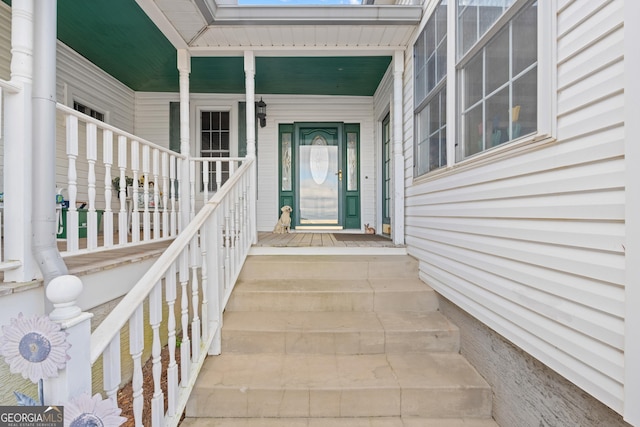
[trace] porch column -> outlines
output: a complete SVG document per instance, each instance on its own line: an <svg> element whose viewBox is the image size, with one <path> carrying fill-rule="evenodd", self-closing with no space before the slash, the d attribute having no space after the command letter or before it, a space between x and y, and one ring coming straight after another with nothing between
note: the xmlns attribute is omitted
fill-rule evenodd
<svg viewBox="0 0 640 427"><path fill-rule="evenodd" d="M391 215L392 237L394 244L399 245L403 245L405 241L404 236L405 232L404 221L404 205L405 201L404 192L404 165L405 161L403 151L403 134L402 130L403 116L403 87L404 55L403 51L395 51L393 59L393 104L392 108L393 140L393 195L392 199L393 207L393 214Z"/></svg>
<svg viewBox="0 0 640 427"><path fill-rule="evenodd" d="M257 167L256 148L255 125L255 57L253 51L244 51L244 58L245 83L246 99L247 158L254 158L254 161L251 182L252 193L249 197L250 208L252 241L257 244L257 196L258 192L257 183Z"/></svg>
<svg viewBox="0 0 640 427"><path fill-rule="evenodd" d="M4 259L21 261L20 268L5 271L5 282L23 282L33 280L37 274L37 266L31 250L31 241L32 229L31 222L32 206L31 202L32 174L32 101L33 65L34 0L13 0L12 7L11 51L12 56L10 65L11 82L22 89L15 94L4 91L4 206Z"/></svg>
<svg viewBox="0 0 640 427"><path fill-rule="evenodd" d="M189 160L191 156L190 152L189 101L190 95L189 90L189 76L191 68L191 60L190 53L184 49L177 50L177 58L179 74L180 104L180 153L187 156L187 160L183 162L179 177L180 180L179 191L180 222L179 227L180 232L186 227L190 221L191 216L190 207L190 164Z"/></svg>
<svg viewBox="0 0 640 427"><path fill-rule="evenodd" d="M638 102L640 95L640 82L638 78L640 71L640 53L637 47L637 41L640 36L640 28L634 23L640 14L640 2L627 0L624 4L624 59L625 63L624 82L624 96L625 156L625 189L626 205L625 214L626 240L624 249L626 274L625 285L625 297L624 392L624 420L633 425L640 425L640 406L637 401L640 394L640 337L637 331L637 326L640 321L640 254L640 242L637 238L640 233L640 218L637 214L640 210L640 170L638 166L640 159L640 147L637 142L640 131L640 106Z"/></svg>

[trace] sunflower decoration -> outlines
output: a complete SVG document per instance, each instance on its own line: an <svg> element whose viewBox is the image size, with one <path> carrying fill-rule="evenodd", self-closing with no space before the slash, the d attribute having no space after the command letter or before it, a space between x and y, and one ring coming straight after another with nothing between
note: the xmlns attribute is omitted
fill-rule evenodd
<svg viewBox="0 0 640 427"><path fill-rule="evenodd" d="M66 332L61 330L60 325L50 320L48 316L36 316L26 319L21 312L17 318L12 318L9 325L2 326L2 336L0 336L0 354L5 358L5 362L10 366L10 372L16 374L20 373L24 378L36 383L45 378L57 377L59 370L64 368L69 357L66 352L71 346L66 339Z"/></svg>
<svg viewBox="0 0 640 427"><path fill-rule="evenodd" d="M108 399L103 400L99 392L92 397L89 394L85 393L76 397L64 405L64 427L117 427L123 424L128 418L120 416L121 409L116 406L112 400Z"/></svg>

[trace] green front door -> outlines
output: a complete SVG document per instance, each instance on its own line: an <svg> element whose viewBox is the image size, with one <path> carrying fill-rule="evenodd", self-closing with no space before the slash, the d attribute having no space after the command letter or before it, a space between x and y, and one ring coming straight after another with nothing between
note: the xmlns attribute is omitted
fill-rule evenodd
<svg viewBox="0 0 640 427"><path fill-rule="evenodd" d="M292 206L292 227L296 229L327 229L360 228L360 214L358 161L359 149L359 125L346 125L342 123L296 123L291 125L280 125L280 207L287 205Z"/></svg>

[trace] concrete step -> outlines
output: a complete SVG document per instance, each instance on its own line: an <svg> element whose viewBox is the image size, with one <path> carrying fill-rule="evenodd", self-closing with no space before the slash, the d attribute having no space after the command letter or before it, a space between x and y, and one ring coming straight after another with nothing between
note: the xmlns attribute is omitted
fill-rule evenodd
<svg viewBox="0 0 640 427"><path fill-rule="evenodd" d="M491 418L491 389L462 356L456 353L428 353L361 355L289 354L276 353L246 354L224 354L209 358L203 367L186 408L186 417L241 418L255 417L263 418L392 417L455 418Z"/></svg>
<svg viewBox="0 0 640 427"><path fill-rule="evenodd" d="M288 279L284 275L278 279L264 279L242 280L237 283L225 311L361 311L369 312L396 311L436 311L438 307L437 297L434 290L416 277L410 278L374 278L345 280L308 278L304 279Z"/></svg>
<svg viewBox="0 0 640 427"><path fill-rule="evenodd" d="M248 256L239 278L241 281L273 279L309 279L348 280L377 279L418 278L418 265L415 259L407 255L386 255L370 256L358 255L350 256L328 255L267 255L263 256Z"/></svg>
<svg viewBox="0 0 640 427"><path fill-rule="evenodd" d="M442 352L459 352L459 332L457 327L450 322L440 312L245 312L230 312L225 314L224 326L222 332L222 351L238 353L270 353L366 354L425 352L429 351Z"/></svg>
<svg viewBox="0 0 640 427"><path fill-rule="evenodd" d="M469 419L459 418L451 419L384 417L364 417L362 418L249 418L225 419L199 418L186 418L181 422L181 427L500 427L493 419Z"/></svg>

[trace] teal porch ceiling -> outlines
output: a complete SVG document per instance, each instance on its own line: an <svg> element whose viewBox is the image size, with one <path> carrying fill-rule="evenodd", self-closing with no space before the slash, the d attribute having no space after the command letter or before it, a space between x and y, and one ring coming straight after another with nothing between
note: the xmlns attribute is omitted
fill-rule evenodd
<svg viewBox="0 0 640 427"><path fill-rule="evenodd" d="M58 39L130 88L136 91L179 92L176 50L134 0L58 0ZM388 56L288 57L256 57L256 94L283 94L372 96L392 59ZM209 93L244 93L243 57L193 57L190 81L190 92ZM10 6L11 0L2 0Z"/></svg>

